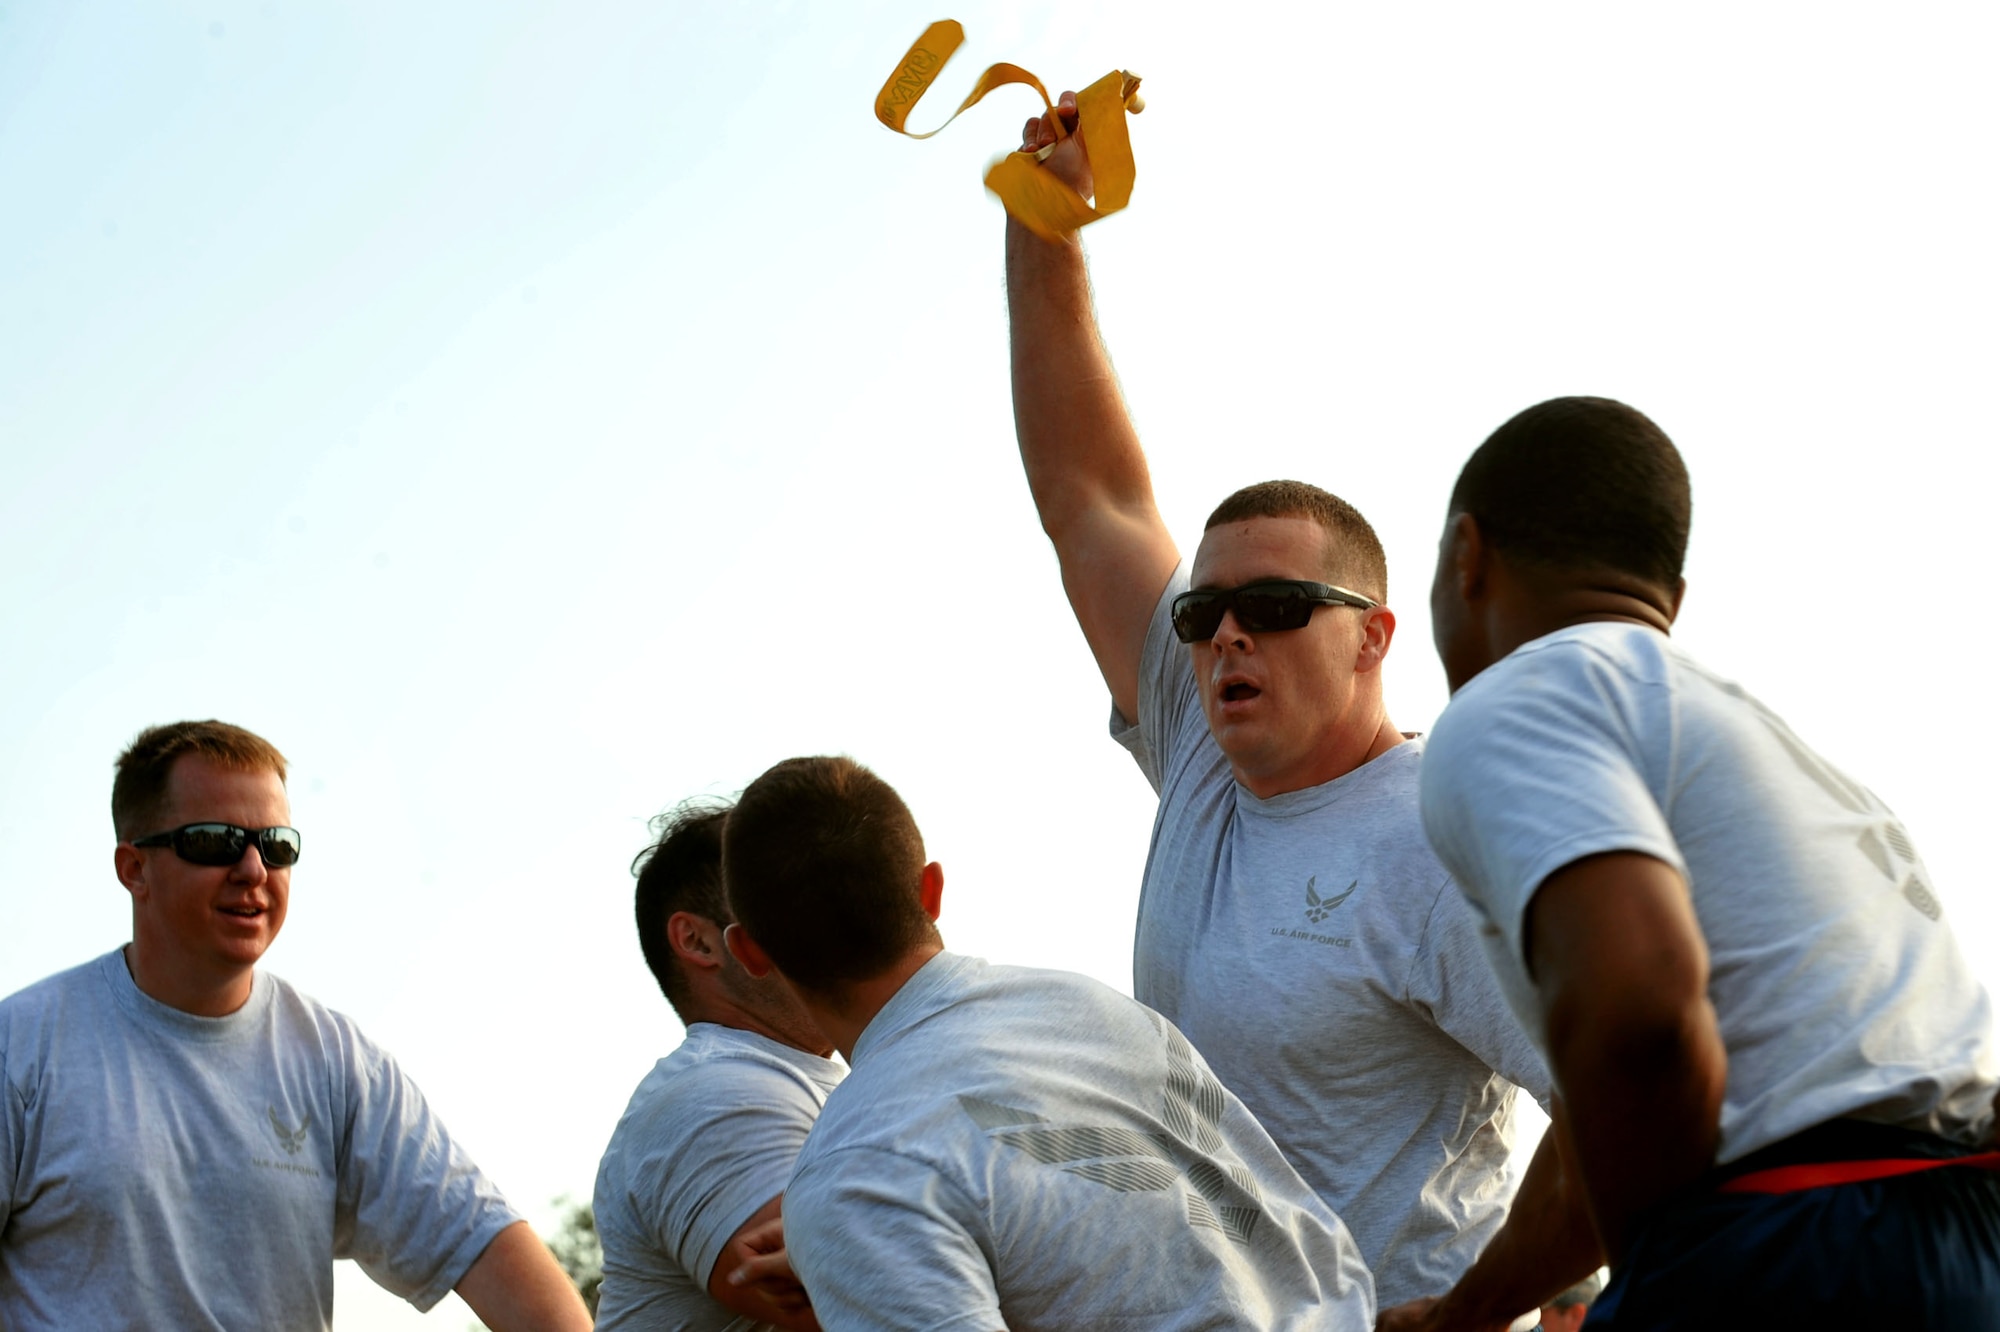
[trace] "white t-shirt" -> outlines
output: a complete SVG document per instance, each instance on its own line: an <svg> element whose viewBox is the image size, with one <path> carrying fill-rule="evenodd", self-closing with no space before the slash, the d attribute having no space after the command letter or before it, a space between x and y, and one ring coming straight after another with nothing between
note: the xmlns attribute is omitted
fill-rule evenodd
<svg viewBox="0 0 2000 1332"><path fill-rule="evenodd" d="M1247 1104L1309 1184L1354 1233L1385 1306L1448 1290L1502 1223L1510 1196L1515 1084L1546 1102L1549 1086L1543 1063L1500 995L1478 939L1478 924L1423 836L1417 800L1423 743L1411 740L1333 782L1262 800L1239 785L1206 726L1187 648L1172 635L1168 609L1188 580L1181 569L1163 592L1146 639L1136 727L1113 718L1113 735L1131 750L1161 798L1140 901L1134 964L1136 996L1182 1028L1228 1087Z"/></svg>
<svg viewBox="0 0 2000 1332"><path fill-rule="evenodd" d="M425 1310L442 1298L515 1215L430 1111L414 1084L349 1021L260 970L244 1008L222 1018L197 1017L156 1002L136 988L119 950L38 983L0 1002L0 1326L9 1329L305 1329L331 1326L334 1259L353 1258L381 1285Z"/></svg>
<svg viewBox="0 0 2000 1332"><path fill-rule="evenodd" d="M1999 1073L1989 998L1967 969L1920 858L1899 821L1878 799L1809 750L1782 721L1737 686L1706 672L1657 631L1629 624L1593 622L1528 642L1461 689L1438 722L1424 768L1423 810L1433 842L1491 928L1489 953L1522 1020L1540 1035L1539 1007L1523 961L1522 925L1533 893L1557 870L1592 854L1627 850L1655 857L1683 873L1710 956L1710 992L1729 1059L1718 1160L1724 1164L1818 1123L1841 1116L1907 1126L1973 1145L1985 1135Z"/></svg>
<svg viewBox="0 0 2000 1332"><path fill-rule="evenodd" d="M683 1043L649 1072L634 1093L600 1162L593 1209L605 1261L596 1326L600 1329L657 1329L663 1332L748 1332L769 1326L737 1315L708 1296L707 1283L728 1239L763 1205L783 1191L798 1154L825 1100L846 1074L845 1066L743 1030L707 1023L690 1024Z"/></svg>
<svg viewBox="0 0 2000 1332"><path fill-rule="evenodd" d="M1346 1229L1294 1172L1240 1102L1226 1091L1184 1039L1157 1014L1095 982L1069 973L1001 967L945 952L925 964L874 1018L855 1045L854 1072L828 1103L800 1158L785 1199L788 1248L826 1332L1071 1332L1085 1328L1248 1330L1373 1328L1372 1282Z"/></svg>

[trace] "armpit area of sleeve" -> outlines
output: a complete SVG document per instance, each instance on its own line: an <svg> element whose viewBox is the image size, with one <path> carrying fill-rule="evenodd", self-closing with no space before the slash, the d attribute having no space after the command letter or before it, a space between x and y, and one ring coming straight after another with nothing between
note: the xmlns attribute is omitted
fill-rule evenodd
<svg viewBox="0 0 2000 1332"><path fill-rule="evenodd" d="M522 1219L507 1204L497 1199L482 1199L480 1213L465 1237L451 1252L434 1277L418 1290L406 1297L409 1303L420 1312L427 1312L455 1288L472 1266L503 1230Z"/></svg>
<svg viewBox="0 0 2000 1332"><path fill-rule="evenodd" d="M793 1178L786 1196L787 1247L826 1332L995 1332L1004 1327L995 1276L976 1231L979 1209L955 1185L931 1167L893 1152L857 1147L823 1156Z"/></svg>
<svg viewBox="0 0 2000 1332"><path fill-rule="evenodd" d="M1506 935L1511 955L1525 968L1527 964L1525 932L1527 912L1535 896L1549 879L1566 867L1593 856L1616 853L1639 853L1666 863L1685 878L1687 871L1677 846L1667 837L1629 828L1606 829L1574 834L1543 850L1539 856L1526 862L1518 884L1510 891L1511 901L1489 903L1489 910Z"/></svg>

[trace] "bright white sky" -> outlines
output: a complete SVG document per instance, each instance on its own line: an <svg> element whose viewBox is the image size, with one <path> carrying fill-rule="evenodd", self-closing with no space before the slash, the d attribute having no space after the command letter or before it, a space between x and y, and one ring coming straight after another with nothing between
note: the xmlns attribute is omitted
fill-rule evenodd
<svg viewBox="0 0 2000 1332"><path fill-rule="evenodd" d="M556 1193L588 1194L598 1154L634 1082L679 1036L633 941L628 866L651 815L695 791L729 792L791 753L850 751L903 790L950 876L944 927L951 946L1009 962L1074 967L1124 988L1151 793L1102 730L1107 705L1018 474L1007 394L1000 214L978 177L1038 103L1011 88L925 144L876 126L871 95L937 8L918 4L130 3L0 0L0 994L123 942L129 908L111 872L110 761L142 725L213 714L256 728L288 752L306 853L274 966L395 1050L473 1153L540 1225ZM971 40L939 84L952 103L986 62L1009 58L1071 87L1123 65L1147 76L1134 206L1089 236L1104 323L1171 522L1190 550L1209 506L1243 482L1299 475L1357 502L1385 537L1401 627L1388 678L1395 719L1425 729L1445 701L1422 596L1450 482L1471 448L1514 410L1562 392L1616 395L1653 414L1688 456L1697 506L1682 637L1903 814L1982 978L2000 986L2000 911L1981 827L1993 817L1992 608L1962 590L1989 560L1994 366L2000 366L1995 11L1988 5L1313 5L1278 11L1046 3L958 6ZM415 1317L350 1270L340 1283L340 1328L400 1328Z"/></svg>

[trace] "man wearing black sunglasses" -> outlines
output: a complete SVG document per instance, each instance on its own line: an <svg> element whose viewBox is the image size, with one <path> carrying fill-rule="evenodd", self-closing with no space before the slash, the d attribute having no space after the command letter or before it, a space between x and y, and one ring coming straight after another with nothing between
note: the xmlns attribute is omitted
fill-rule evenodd
<svg viewBox="0 0 2000 1332"><path fill-rule="evenodd" d="M1232 494L1212 515L1190 567L1185 566L1154 502L1147 465L1095 326L1083 256L1075 238L1050 244L1009 220L1007 246L1015 417L1022 458L1042 523L1055 544L1067 593L1114 700L1113 734L1131 749L1161 799L1138 910L1134 993L1179 1025L1356 1237L1386 1305L1436 1293L1464 1271L1506 1215L1515 1086L1546 1096L1546 1071L1502 999L1480 952L1475 921L1424 840L1416 803L1419 751L1388 717L1381 673L1395 630L1382 547L1365 518L1341 499L1302 482L1269 482ZM1054 148L1044 167L1087 196L1090 166L1078 133ZM1029 150L1054 146L1055 126L1038 118L1024 132Z"/></svg>
<svg viewBox="0 0 2000 1332"><path fill-rule="evenodd" d="M150 728L120 757L113 792L117 874L132 899L132 942L0 1001L0 1328L302 1328L331 1326L333 1260L354 1257L378 1283L426 1309L454 1288L491 1328L587 1329L589 1314L548 1251L454 1142L392 1059L349 1022L258 966L285 923L290 875L303 843L290 821L283 755L244 729L210 720Z"/></svg>

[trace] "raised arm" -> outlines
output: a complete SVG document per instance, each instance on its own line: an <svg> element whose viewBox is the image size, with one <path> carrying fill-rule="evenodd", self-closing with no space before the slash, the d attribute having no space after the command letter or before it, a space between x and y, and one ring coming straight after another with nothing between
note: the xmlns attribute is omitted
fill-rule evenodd
<svg viewBox="0 0 2000 1332"><path fill-rule="evenodd" d="M1014 413L1021 457L1042 525L1056 547L1066 593L1120 713L1137 721L1139 669L1150 615L1178 560L1178 552L1156 506L1146 462L1095 321L1082 249L1076 235L1052 244L1008 217L1006 259ZM1088 154L1080 133L1070 135L1043 164L1081 194L1092 192ZM1038 117L1027 124L1024 147L1054 143L1055 130ZM1065 93L1061 107L1073 118L1074 95Z"/></svg>

